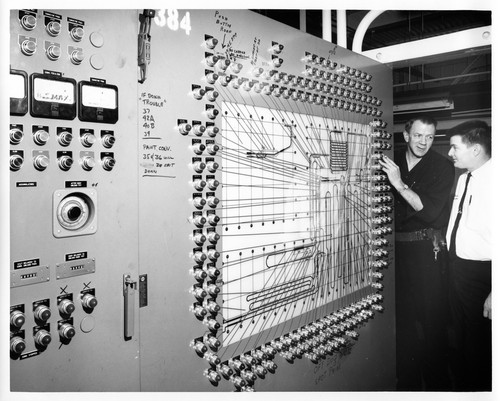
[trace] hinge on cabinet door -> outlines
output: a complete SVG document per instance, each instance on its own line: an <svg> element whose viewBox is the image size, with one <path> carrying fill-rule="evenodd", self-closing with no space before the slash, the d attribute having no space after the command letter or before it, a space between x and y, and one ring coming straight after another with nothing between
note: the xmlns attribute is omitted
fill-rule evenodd
<svg viewBox="0 0 500 401"><path fill-rule="evenodd" d="M140 27L140 31L138 37L138 63L139 69L140 74L139 83L143 83L147 77L147 68L150 62L151 58L150 50L151 42L151 37L150 33L151 25L151 19L155 17L155 11L150 9L145 9L142 14L139 15Z"/></svg>

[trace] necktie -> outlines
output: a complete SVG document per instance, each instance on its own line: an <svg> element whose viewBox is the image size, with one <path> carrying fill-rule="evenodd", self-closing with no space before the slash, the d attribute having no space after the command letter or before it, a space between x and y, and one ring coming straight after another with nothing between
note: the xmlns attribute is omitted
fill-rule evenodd
<svg viewBox="0 0 500 401"><path fill-rule="evenodd" d="M464 191L461 199L459 204L457 216L455 220L454 226L451 234L450 241L450 245L449 252L450 256L455 257L456 255L456 236L461 218L462 217L463 205L466 197L469 181L471 177L470 171L467 175Z"/></svg>

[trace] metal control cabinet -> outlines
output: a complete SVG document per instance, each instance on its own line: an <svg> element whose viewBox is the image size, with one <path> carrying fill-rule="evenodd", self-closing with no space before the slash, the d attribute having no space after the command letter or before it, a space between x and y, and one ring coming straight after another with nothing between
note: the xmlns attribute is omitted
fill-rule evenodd
<svg viewBox="0 0 500 401"><path fill-rule="evenodd" d="M86 10L24 10L11 12L11 147L11 390L18 391L337 391L392 390L395 381L392 201L377 162L382 153L392 154L392 101L390 69L361 56L245 10L175 10Z"/></svg>

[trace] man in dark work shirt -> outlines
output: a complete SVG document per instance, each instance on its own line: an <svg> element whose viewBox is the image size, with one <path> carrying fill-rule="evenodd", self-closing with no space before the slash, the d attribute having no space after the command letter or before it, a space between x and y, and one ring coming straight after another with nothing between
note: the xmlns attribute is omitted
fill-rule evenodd
<svg viewBox="0 0 500 401"><path fill-rule="evenodd" d="M447 347L446 328L446 316L447 294L442 268L444 261L445 243L444 236L449 216L449 195L454 182L454 167L451 161L430 149L434 139L437 124L434 119L423 116L407 122L403 133L407 146L399 152L395 152L394 161L385 156L380 162L393 188L395 207L395 222L396 316L396 355L397 389L404 391L435 391L450 390L450 381L448 377L446 351Z"/></svg>

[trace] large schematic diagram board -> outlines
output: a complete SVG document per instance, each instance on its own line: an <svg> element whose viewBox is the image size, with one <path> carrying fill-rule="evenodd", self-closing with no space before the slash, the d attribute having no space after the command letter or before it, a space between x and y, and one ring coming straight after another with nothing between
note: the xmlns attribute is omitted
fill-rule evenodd
<svg viewBox="0 0 500 401"><path fill-rule="evenodd" d="M230 103L223 103L222 174L224 206L222 210L223 232L223 286L221 294L224 300L222 312L224 320L223 345L230 344L255 334L255 326L259 333L297 319L296 328L305 325L320 310L328 310L336 300L338 307L357 297L371 293L374 280L369 251L370 225L366 208L371 202L370 161L371 127L367 125L292 113L286 111L253 107Z"/></svg>

